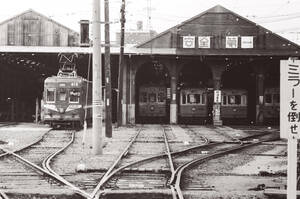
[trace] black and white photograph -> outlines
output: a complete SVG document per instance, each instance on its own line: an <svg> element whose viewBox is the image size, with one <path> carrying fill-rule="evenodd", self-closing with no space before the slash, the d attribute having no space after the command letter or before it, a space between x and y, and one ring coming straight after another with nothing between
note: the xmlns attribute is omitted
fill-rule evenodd
<svg viewBox="0 0 300 199"><path fill-rule="evenodd" d="M295 199L300 198L300 144L300 43L300 0L110 0L8 0L0 8L0 199Z"/></svg>

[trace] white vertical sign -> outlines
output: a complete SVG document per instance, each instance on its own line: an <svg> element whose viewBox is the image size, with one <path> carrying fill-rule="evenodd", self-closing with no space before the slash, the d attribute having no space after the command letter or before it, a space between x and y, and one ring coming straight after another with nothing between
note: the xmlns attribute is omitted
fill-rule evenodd
<svg viewBox="0 0 300 199"><path fill-rule="evenodd" d="M280 65L280 137L288 139L290 138L294 138L298 139L300 132L300 78L299 74L300 70L300 60L281 60Z"/></svg>
<svg viewBox="0 0 300 199"><path fill-rule="evenodd" d="M183 36L183 48L195 48L195 36Z"/></svg>
<svg viewBox="0 0 300 199"><path fill-rule="evenodd" d="M221 103L221 90L214 90L214 103Z"/></svg>
<svg viewBox="0 0 300 199"><path fill-rule="evenodd" d="M280 134L281 138L288 138L288 160L287 183L287 199L296 199L297 195L297 139L299 138L300 126L300 79L299 74L300 60L287 60L281 60L280 65Z"/></svg>

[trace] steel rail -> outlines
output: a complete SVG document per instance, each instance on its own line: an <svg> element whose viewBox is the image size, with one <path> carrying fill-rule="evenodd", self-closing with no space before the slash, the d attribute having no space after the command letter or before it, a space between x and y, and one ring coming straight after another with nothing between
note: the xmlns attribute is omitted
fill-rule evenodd
<svg viewBox="0 0 300 199"><path fill-rule="evenodd" d="M9 198L4 191L0 190L0 198L5 199L9 199Z"/></svg>
<svg viewBox="0 0 300 199"><path fill-rule="evenodd" d="M75 135L75 131L73 131L72 134L71 140L63 147L57 151L51 154L44 159L42 165L44 169L49 171L50 172L54 174L56 174L56 172L54 172L54 170L50 167L50 163L53 158L62 152L71 145L74 141Z"/></svg>
<svg viewBox="0 0 300 199"><path fill-rule="evenodd" d="M126 156L128 152L130 147L131 147L133 143L136 139L142 130L142 126L131 140L126 147L121 153L114 163L104 175L101 179L100 181L94 190L91 195L91 198L95 198L95 196L99 193L100 189L104 184L108 180L109 180L111 176L112 176L119 171L121 170L119 169L124 167L121 167L117 169L114 171L113 170L120 161L122 158Z"/></svg>
<svg viewBox="0 0 300 199"><path fill-rule="evenodd" d="M196 149L202 148L205 147L209 147L219 145L224 144L224 142L218 142L216 143L206 143L206 144L194 147L188 149L183 151L184 152L179 152L175 154L178 154L182 153ZM170 182L168 183L173 184L176 179L176 177L178 170L182 165L178 167L171 176L170 181Z"/></svg>
<svg viewBox="0 0 300 199"><path fill-rule="evenodd" d="M17 158L21 163L25 164L38 172L51 178L61 183L66 185L66 186L80 195L87 198L89 198L91 197L84 192L70 183L66 181L66 180L59 176L57 176L44 169L33 163L29 161L17 154L13 152L2 149L3 150L9 154Z"/></svg>
<svg viewBox="0 0 300 199"><path fill-rule="evenodd" d="M169 162L170 168L172 173L174 173L175 169L174 170L174 165L172 159L171 152L170 154L170 149L167 136L166 133L166 131L164 127L163 129L163 134L165 145L167 150L167 154Z"/></svg>
<svg viewBox="0 0 300 199"><path fill-rule="evenodd" d="M119 172L127 168L132 166L143 162L160 158L167 156L167 154L163 153L165 154L156 155L133 162L123 166L115 170L109 174L106 178L107 178L100 187L108 180L114 175ZM207 145L206 143L201 145L191 147L187 149L177 151L173 152L171 152L171 155L178 155L185 152L199 148L206 147ZM93 199L96 195L100 195L104 193L99 191L99 193L98 194L94 194ZM220 143L211 143L214 144L221 144L222 142Z"/></svg>
<svg viewBox="0 0 300 199"><path fill-rule="evenodd" d="M167 137L165 128L163 126L163 134L165 145L167 150L167 154L168 158L171 171L172 176L173 175L175 171L174 166L172 159L172 158L169 145L168 139ZM177 195L176 190L173 185L172 185L168 183L168 187L169 186L171 190L172 196L173 199L177 199Z"/></svg>
<svg viewBox="0 0 300 199"><path fill-rule="evenodd" d="M261 143L267 140L262 140L264 141L259 141L251 143L243 144L242 140L240 145L236 147L231 147L233 148L223 151L217 152L207 156L196 159L193 160L184 164L177 168L175 172L176 174L176 178L175 185L173 180L172 184L174 185L177 192L182 194L178 194L179 198L180 199L184 199L180 186L182 174L187 168L194 166L194 165L202 162L207 161L214 158L218 158L218 157L235 151L253 146Z"/></svg>
<svg viewBox="0 0 300 199"><path fill-rule="evenodd" d="M39 138L26 146L25 146L22 148L11 151L15 153L16 153L26 149L36 144L42 140L46 134L47 134L53 129L51 129L49 130L43 134L44 135L39 136ZM0 154L0 158L4 157L5 156L11 154L7 152L6 152L2 154Z"/></svg>
<svg viewBox="0 0 300 199"><path fill-rule="evenodd" d="M145 158L141 160L136 161L123 166L115 170L108 175L106 181L103 182L103 184L114 175L119 172L127 168L140 163L151 160L165 157L166 156L168 155L166 154L159 154L161 155L150 156L152 157ZM171 152L172 155L176 155L187 152L187 151L197 149L195 148L200 148L208 146L205 144L203 145L195 146L188 149L180 150L182 151ZM221 143L216 143L219 144Z"/></svg>
<svg viewBox="0 0 300 199"><path fill-rule="evenodd" d="M92 195L92 198L95 198L96 194L97 196L102 194L106 192L101 192L99 191L102 185L114 175L119 172L125 169L134 165L142 163L148 161L157 159L162 158L167 156L167 154L163 154L151 156L147 158L130 163L119 168L107 175L105 181L102 177L101 185L100 182L97 187L96 187ZM223 144L226 142L219 142L207 143L210 141L206 138L204 144L199 145L187 148L187 149L180 150L173 152L171 152L171 155L179 155L183 153L185 153L192 150L198 149L215 145ZM256 135L252 135L247 137L241 138L241 140L245 139L254 138L252 137L263 136L258 134ZM97 188L98 191L95 191L96 189ZM180 189L178 192L180 193ZM266 133L269 134L269 133L270 132ZM238 142L236 143L241 143L239 142ZM175 179L174 177L173 181ZM106 173L108 173L107 171Z"/></svg>
<svg viewBox="0 0 300 199"><path fill-rule="evenodd" d="M70 141L62 148L55 152L51 154L47 157L45 158L42 164L43 168L51 173L61 180L63 183L71 187L75 190L79 190L80 193L88 198L91 198L90 194L89 194L86 192L77 187L62 177L51 168L50 163L54 157L61 153L62 152L67 148L74 142L75 136L75 131L72 132L72 137Z"/></svg>

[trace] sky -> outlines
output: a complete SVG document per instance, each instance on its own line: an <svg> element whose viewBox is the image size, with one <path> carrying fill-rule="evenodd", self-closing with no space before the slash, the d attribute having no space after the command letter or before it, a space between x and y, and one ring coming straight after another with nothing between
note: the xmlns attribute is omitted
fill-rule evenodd
<svg viewBox="0 0 300 199"><path fill-rule="evenodd" d="M126 22L125 26L127 30L136 29L136 22L142 20L145 29L150 28L159 33L180 23L218 4L236 13L253 21L266 28L299 44L300 44L300 0L183 0L126 0ZM29 9L32 9L70 28L79 32L79 20L84 19L92 20L92 8L93 0L8 0L0 8L0 22L19 14ZM121 0L109 0L110 4L110 12L111 30L113 36L115 31L120 31L120 25L119 21ZM104 8L102 4L102 16L104 12ZM104 0L100 1L103 5Z"/></svg>

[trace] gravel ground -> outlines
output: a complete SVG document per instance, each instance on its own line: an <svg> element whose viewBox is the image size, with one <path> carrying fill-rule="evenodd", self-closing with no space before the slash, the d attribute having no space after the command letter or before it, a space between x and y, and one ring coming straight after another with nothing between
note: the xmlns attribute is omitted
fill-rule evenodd
<svg viewBox="0 0 300 199"><path fill-rule="evenodd" d="M208 187L211 191L187 189L184 192L188 198L266 198L261 191L248 190L254 188L259 184L264 184L267 186L282 186L286 179L285 177L276 175L264 176L258 175L262 170L271 173L269 174L284 172L286 165L286 157L282 156L286 151L286 147L284 142L272 142L280 145L260 145L236 154L231 154L216 160L212 160L195 168L190 172L185 175L193 178L192 183L188 180L183 181L183 188L191 188L199 186ZM61 174L69 174L74 173L79 165L84 165L86 169L95 170L107 169L124 149L130 140L141 126L138 125L134 127L127 127L113 128L113 138L105 138L103 128L103 155L93 155L91 150L92 140L92 133L91 129L87 129L87 142L83 145L82 143L83 131L77 132L75 142L61 155L56 159L53 168ZM208 137L213 137L213 140L220 141L243 137L258 133L255 127L248 128L238 127L226 127L188 126L194 130L187 132L187 129L181 127L176 125L171 125L173 132L167 135L172 143L171 148L183 148L194 145L201 141L200 135ZM10 126L0 127L0 146L12 150L20 148L37 139L49 130L47 126L32 124L18 124ZM259 127L259 130L266 131L276 131L276 129L269 129L266 127ZM144 128L159 128L159 125L145 125ZM140 144L141 147L151 148L151 146ZM133 151L138 152L138 148ZM161 159L161 164L165 161ZM266 154L264 156L257 154ZM277 154L280 156L271 156Z"/></svg>
<svg viewBox="0 0 300 199"><path fill-rule="evenodd" d="M13 151L24 147L33 142L33 141L38 139L51 129L50 128L44 125L37 124L31 123L20 123L22 124L18 124L0 127L0 147L2 147L5 149Z"/></svg>
<svg viewBox="0 0 300 199"><path fill-rule="evenodd" d="M63 154L59 155L52 166L52 168L56 168L54 170L60 174L66 174L75 172L79 165L84 165L85 169L90 170L101 170L109 168L109 166L113 164L114 161L118 156L124 149L130 141L130 140L135 134L138 128L139 127L133 128L119 127L121 128L114 128L113 131L112 138L106 138L104 129L102 130L103 146L103 155L94 155L91 148L92 144L92 129L87 129L87 139L85 144L82 143L84 130L77 132L76 133L74 142Z"/></svg>
<svg viewBox="0 0 300 199"><path fill-rule="evenodd" d="M220 158L209 161L194 168L186 173L182 186L185 190L186 198L243 198L247 199L258 198L268 198L263 195L263 191L256 189L259 184L264 184L268 187L282 187L286 182L286 178L284 174L286 171L287 162L286 161L286 156L282 156L286 150L286 146L282 145L259 145L246 150L244 150L238 153L230 154ZM202 186L203 191L194 190ZM262 174L267 174L268 176L260 175ZM206 186L209 190L205 190Z"/></svg>

